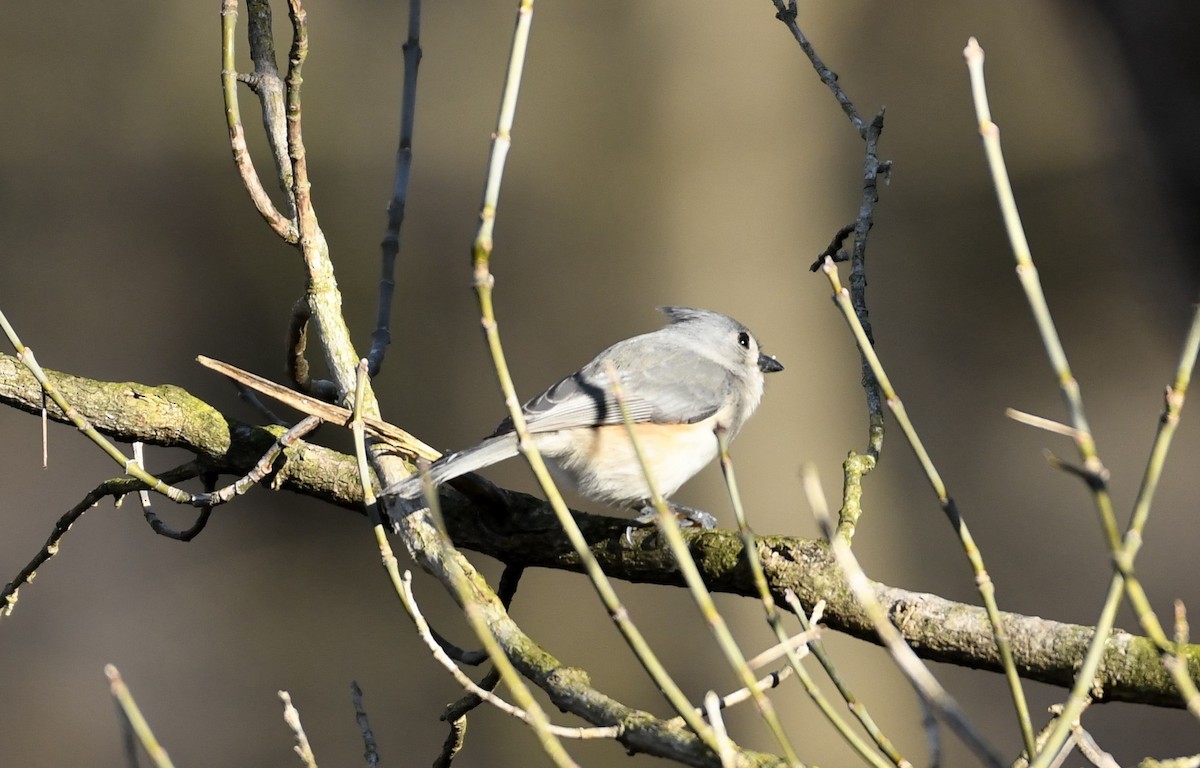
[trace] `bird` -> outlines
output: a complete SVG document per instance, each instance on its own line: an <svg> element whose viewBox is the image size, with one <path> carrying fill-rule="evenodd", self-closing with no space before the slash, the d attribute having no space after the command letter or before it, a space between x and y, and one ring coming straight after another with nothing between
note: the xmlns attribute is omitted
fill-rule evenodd
<svg viewBox="0 0 1200 768"><path fill-rule="evenodd" d="M731 442L757 408L764 393L764 375L784 370L781 362L763 352L756 337L741 322L719 312L680 306L659 307L669 321L663 328L617 342L522 406L521 411L530 437L557 483L593 501L640 512L642 521L653 516L651 485L665 500L716 457L719 447L716 431L723 430ZM423 507L425 476L436 486L460 476L480 470L519 454L518 437L511 418L505 418L490 435L475 445L440 457L424 470L386 488L382 495L398 500L403 510ZM715 519L707 513L668 502L679 518L705 528L714 527ZM645 461L645 469L638 458L621 409L623 403Z"/></svg>

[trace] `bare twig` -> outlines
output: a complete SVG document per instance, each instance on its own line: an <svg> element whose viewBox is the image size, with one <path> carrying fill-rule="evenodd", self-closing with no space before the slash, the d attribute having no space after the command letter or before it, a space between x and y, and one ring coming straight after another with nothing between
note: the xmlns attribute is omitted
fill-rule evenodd
<svg viewBox="0 0 1200 768"><path fill-rule="evenodd" d="M248 83L264 101L272 94L278 99L282 91L276 71L272 82L269 72L261 71L252 76L238 76L235 63L235 36L238 0L224 0L221 13L222 29L222 68L221 75L227 121L235 166L256 208L275 233L285 241L291 243L297 242L299 235L291 215L280 214L263 187L248 150L240 114L237 91L238 80ZM265 39L270 42L270 16L269 3L264 0L251 0L251 23L266 30ZM273 69L274 65L273 51L268 58L256 57L255 63L269 61ZM262 40L264 35L255 35L252 30L251 40ZM260 17L262 13L266 14L265 24Z"/></svg>
<svg viewBox="0 0 1200 768"><path fill-rule="evenodd" d="M157 740L127 687L124 683L117 668L109 663L104 669L105 674L109 681L111 694L117 702L125 718L150 758L158 768L172 768L172 763L167 752Z"/></svg>
<svg viewBox="0 0 1200 768"><path fill-rule="evenodd" d="M302 412L339 426L349 426L353 417L352 411L300 393L227 363L199 355L196 360L202 365L218 372L247 387L266 395ZM364 414L362 418L365 429L394 447L414 462L419 459L436 460L441 454L403 429Z"/></svg>
<svg viewBox="0 0 1200 768"><path fill-rule="evenodd" d="M1020 423L1050 432L1066 436L1074 440L1079 436L1076 429L1070 426L1054 420L1032 414L1009 407L1005 412L1006 416Z"/></svg>
<svg viewBox="0 0 1200 768"><path fill-rule="evenodd" d="M352 701L355 711L356 722L362 735L364 744L364 758L367 768L378 768L379 760L378 747L363 702L363 693L357 681L352 681L351 686Z"/></svg>
<svg viewBox="0 0 1200 768"><path fill-rule="evenodd" d="M790 765L799 765L799 760L771 702L758 687L745 657L723 617L718 611L682 536L678 520L658 491L641 447L628 405L625 399L616 367L609 361L606 374L613 396L620 410L634 454L641 467L657 515L656 523L676 561L695 603L730 667L750 693L760 715L768 726ZM736 484L732 477L731 463L725 467L727 484L730 484L737 505ZM719 427L715 437L720 445L725 439L724 430ZM747 556L752 557L748 548Z"/></svg>
<svg viewBox="0 0 1200 768"><path fill-rule="evenodd" d="M305 768L317 768L317 764L306 734L303 728L298 711L293 705L288 691L279 690L278 695L284 706L284 721L293 732L296 742L293 750L299 757Z"/></svg>
<svg viewBox="0 0 1200 768"><path fill-rule="evenodd" d="M421 0L409 0L408 35L403 45L404 77L399 135L392 195L387 207L388 216L385 234L381 243L381 270L376 325L368 355L370 376L376 376L381 368L387 348L391 341L390 316L395 285L394 278L395 263L400 247L400 232L405 215L412 164L412 147L415 117L418 69L422 54L420 43Z"/></svg>
<svg viewBox="0 0 1200 768"><path fill-rule="evenodd" d="M311 376L311 367L305 354L307 347L307 330L312 313L307 295L294 303L289 323L286 345L286 366L289 379L306 394L324 401L331 402L337 399L338 393L336 385L328 380L318 379L314 380Z"/></svg>
<svg viewBox="0 0 1200 768"><path fill-rule="evenodd" d="M140 498L146 499L142 504L143 516L155 534L178 541L187 542L191 541L205 529L215 505L226 501L213 496L214 503L203 506L192 525L188 528L180 530L174 529L159 518L149 503L148 493L144 490L138 492ZM209 473L201 475L205 493L212 494L215 488L216 475ZM250 482L258 482L258 477ZM230 498L235 494L231 493Z"/></svg>
<svg viewBox="0 0 1200 768"><path fill-rule="evenodd" d="M898 768L911 768L909 761L902 756L895 745L882 731L876 723L864 704L851 689L836 667L818 636L808 644L808 649L816 658L852 713L882 753ZM807 632L815 628L825 607L824 601L819 602L813 609L811 618L805 614L804 607L790 588L784 592L784 598L799 621L802 629ZM873 765L881 759L865 746L859 747L855 740L861 741L856 733L848 728L842 717L830 720L852 747ZM809 675L809 681L800 680L807 690L811 687L818 695L809 694L823 711L828 708L832 712L832 708Z"/></svg>
<svg viewBox="0 0 1200 768"><path fill-rule="evenodd" d="M973 37L963 51L969 72L976 113L991 174L1017 266L1017 272L1068 411L1072 439L1084 465L1076 471L1089 485L1115 568L1088 652L1081 665L1061 717L1047 738L1045 748L1033 762L1034 768L1045 768L1066 739L1086 702L1103 653L1104 642L1113 626L1122 594L1128 594L1141 623L1166 657L1172 653L1173 645L1164 633L1132 568L1150 507L1200 345L1200 307L1196 312L1177 369L1175 386L1168 389L1164 412L1125 538L1122 544L1107 482L1108 473L1099 456L1084 411L1078 383L1074 377L1052 319L1017 209L1000 142L998 126L992 121L983 71L984 52ZM1181 689L1186 699L1200 697L1190 678L1183 677Z"/></svg>
<svg viewBox="0 0 1200 768"><path fill-rule="evenodd" d="M714 735L718 745L717 753L720 760L722 768L734 768L736 755L729 737L721 714L722 704L714 692L710 691L704 696L704 711L713 729Z"/></svg>
<svg viewBox="0 0 1200 768"><path fill-rule="evenodd" d="M94 427L92 423L69 403L37 362L32 349L23 344L4 314L0 310L0 327L16 351L18 360L26 367L39 383L44 395L48 395L70 421L108 456L123 467L126 474L145 484L148 489L161 494L177 503L203 507L210 502L204 495L198 496L171 485L148 473L133 459L127 456Z"/></svg>
<svg viewBox="0 0 1200 768"><path fill-rule="evenodd" d="M1103 750L1087 730L1083 728L1079 723L1075 723L1072 729L1074 742L1078 747L1082 755L1099 768L1120 768L1120 766L1110 754Z"/></svg>
<svg viewBox="0 0 1200 768"><path fill-rule="evenodd" d="M531 714L505 701L488 689L474 682L447 656L433 637L427 621L420 610L412 590L410 573L406 571L401 577L404 603L413 621L419 635L436 660L449 672L456 682L472 695L489 704L505 714L532 725L534 720ZM548 730L559 738L588 739L613 739L621 734L620 726L583 728L559 726L547 723Z"/></svg>
<svg viewBox="0 0 1200 768"><path fill-rule="evenodd" d="M482 324L501 390L522 452L548 498L556 517L581 560L594 587L623 637L669 702L701 740L714 752L718 749L710 728L696 715L693 707L653 653L601 569L565 504L529 434L507 363L497 324L492 293L494 281L490 268L495 220L506 159L512 140L512 131L532 16L533 0L522 0L518 14L496 129L493 135L480 214L480 224L472 247L473 283L479 301Z"/></svg>
<svg viewBox="0 0 1200 768"><path fill-rule="evenodd" d="M866 124L838 82L838 76L824 64L798 25L797 20L798 10L796 0L773 0L777 12L776 17L786 25L802 50L809 59L821 80L830 90L836 100L857 131L865 137Z"/></svg>
<svg viewBox="0 0 1200 768"><path fill-rule="evenodd" d="M1001 768L1003 764L995 750L990 747L967 719L957 702L940 684L907 644L897 628L890 622L886 613L869 587L869 581L847 544L838 537L814 468L806 465L803 475L805 492L815 517L844 576L848 585L863 608L871 618L879 637L892 656L898 667L915 689L975 754L990 768Z"/></svg>
<svg viewBox="0 0 1200 768"><path fill-rule="evenodd" d="M942 510L958 535L965 555L974 573L977 589L984 603L998 653L1001 659L1025 747L1032 755L1034 747L1034 736L1027 703L1013 654L1012 646L995 598L995 587L986 569L982 556L966 523L910 419L902 402L891 383L850 302L849 293L841 286L837 271L831 259L826 259L825 271L830 281L835 301L856 338L860 351L869 364L895 418L923 469ZM845 536L838 536L840 542L847 543Z"/></svg>
<svg viewBox="0 0 1200 768"><path fill-rule="evenodd" d="M717 434L721 467L734 511L746 559L768 623L779 641L777 647L788 657L789 669L793 670L808 695L851 748L865 760L878 768L888 765L849 725L833 707L802 664L801 655L793 648L779 611L769 589L758 551L758 542L750 526L741 501L726 433L721 429ZM876 728L871 734L897 765L904 760ZM811 625L805 624L801 637L818 638L814 620ZM805 617L802 610L797 613L803 622ZM752 660L749 666L757 668L756 660ZM870 720L864 708L860 714ZM814 613L820 612L814 607Z"/></svg>
<svg viewBox="0 0 1200 768"><path fill-rule="evenodd" d="M773 0L777 18L785 24L817 73L822 83L826 85L865 144L862 196L859 211L854 223L839 229L826 249L809 268L814 272L820 269L827 256L841 262L847 258L840 248L846 237L852 232L855 236L851 256L851 302L870 341L874 341L866 301L867 281L865 267L867 239L874 222L874 209L878 201L878 182L880 175L886 179L891 167L890 161L879 160L878 143L883 129L884 115L882 109L869 124L864 120L838 81L838 76L825 65L798 24L798 9L796 0ZM864 356L861 361L862 379L868 410L868 441L866 455L876 461L882 450L884 432L883 403L878 384Z"/></svg>
<svg viewBox="0 0 1200 768"><path fill-rule="evenodd" d="M933 709L923 697L917 696L917 700L921 710L921 720L922 728L925 734L928 751L928 768L940 768L942 756L942 746L939 725Z"/></svg>
<svg viewBox="0 0 1200 768"><path fill-rule="evenodd" d="M461 750L465 742L466 726L467 722L465 716L453 720L448 734L438 755L433 762L433 768L449 768L453 760Z"/></svg>

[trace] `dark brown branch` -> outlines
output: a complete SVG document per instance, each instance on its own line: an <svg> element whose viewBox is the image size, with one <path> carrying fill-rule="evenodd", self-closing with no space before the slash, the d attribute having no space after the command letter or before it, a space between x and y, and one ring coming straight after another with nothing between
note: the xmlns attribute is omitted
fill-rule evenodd
<svg viewBox="0 0 1200 768"><path fill-rule="evenodd" d="M368 357L370 376L375 377L380 372L386 351L391 342L390 317L395 286L394 275L396 261L400 248L400 233L405 215L412 164L418 69L422 54L420 43L421 0L409 0L408 37L403 45L404 72L399 141L396 156L392 195L387 207L387 223L381 245L381 265L376 324Z"/></svg>

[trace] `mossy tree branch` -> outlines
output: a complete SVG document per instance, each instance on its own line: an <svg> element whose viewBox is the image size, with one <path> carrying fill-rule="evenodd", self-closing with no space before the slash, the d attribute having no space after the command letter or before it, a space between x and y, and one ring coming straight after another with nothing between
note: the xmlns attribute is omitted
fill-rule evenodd
<svg viewBox="0 0 1200 768"><path fill-rule="evenodd" d="M190 450L207 470L230 474L245 474L274 442L283 428L255 426L230 418L178 386L99 381L52 371L46 372L71 402L104 433L120 441L135 441ZM440 499L448 531L457 546L489 555L507 564L580 571L580 561L547 504L531 496L502 490L484 494L464 484L469 496L453 488L443 488ZM874 582L875 593L905 637L922 658L991 671L1001 670L983 608ZM825 599L824 625L876 643L873 625L852 597L823 542L794 537L768 536L758 538L759 555L777 601L790 589L807 605ZM659 545L652 528L638 529L626 539L629 520L575 512L575 516L593 554L609 576L632 582L684 586L670 553ZM1181 708L1182 703L1151 639L1116 630L1107 641L1095 698ZM1067 687L1094 631L1089 627L1003 612L1021 677ZM290 450L266 481L271 487L310 496L361 514L361 498L354 457L306 442ZM737 531L685 531L689 548L710 590L758 597ZM41 389L17 358L0 353L0 403L31 413L41 412ZM538 683L567 681L569 671L526 639L522 644L532 650L526 660ZM1200 645L1187 645L1184 654L1192 680L1200 680ZM51 404L48 416L55 421L66 420Z"/></svg>

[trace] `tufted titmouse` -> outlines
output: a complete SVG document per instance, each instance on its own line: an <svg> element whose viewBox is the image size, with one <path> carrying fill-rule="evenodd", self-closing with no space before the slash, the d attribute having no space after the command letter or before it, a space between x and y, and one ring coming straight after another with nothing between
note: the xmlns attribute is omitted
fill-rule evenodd
<svg viewBox="0 0 1200 768"><path fill-rule="evenodd" d="M574 489L589 499L644 511L651 494L610 384L608 370L614 369L650 475L657 491L666 499L715 457L719 449L714 430L723 426L731 441L761 401L765 374L784 369L774 357L763 354L755 337L735 319L707 310L678 307L662 307L670 322L665 328L618 342L600 353L590 362L524 405L523 412L531 436L559 485ZM511 420L506 418L489 437L474 446L442 457L426 469L434 486L518 455L518 444ZM419 473L387 488L383 494L398 496L406 507L422 496L424 483ZM711 515L677 506L681 513L711 528Z"/></svg>

